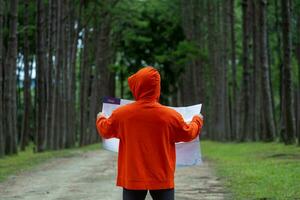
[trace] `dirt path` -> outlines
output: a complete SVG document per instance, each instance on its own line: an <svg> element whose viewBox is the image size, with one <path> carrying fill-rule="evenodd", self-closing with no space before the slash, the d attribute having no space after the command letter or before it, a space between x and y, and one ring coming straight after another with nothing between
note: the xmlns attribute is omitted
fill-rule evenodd
<svg viewBox="0 0 300 200"><path fill-rule="evenodd" d="M121 200L122 190L115 186L116 164L116 154L103 150L99 150L90 152L67 158L58 158L42 164L29 171L16 176L12 176L6 181L0 184L0 199L3 200L88 200ZM225 194L220 181L216 178L206 162L203 165L194 167L178 168L176 174L176 200L182 200L219 199L224 199ZM147 200L152 198L147 196Z"/></svg>

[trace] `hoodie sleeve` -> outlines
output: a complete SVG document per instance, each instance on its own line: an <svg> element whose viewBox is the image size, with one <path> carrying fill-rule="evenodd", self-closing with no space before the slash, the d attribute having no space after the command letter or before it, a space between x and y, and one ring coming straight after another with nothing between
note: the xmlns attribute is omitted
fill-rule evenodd
<svg viewBox="0 0 300 200"><path fill-rule="evenodd" d="M194 116L191 122L190 123L186 123L183 119L180 113L177 119L176 127L174 131L175 137L174 135L175 141L176 142L188 142L196 138L199 134L203 125L203 120L198 116Z"/></svg>
<svg viewBox="0 0 300 200"><path fill-rule="evenodd" d="M103 116L98 117L96 121L96 125L98 133L100 136L106 139L113 138L119 138L118 131L118 127L116 118L114 112L113 112L111 116L108 118L107 118Z"/></svg>

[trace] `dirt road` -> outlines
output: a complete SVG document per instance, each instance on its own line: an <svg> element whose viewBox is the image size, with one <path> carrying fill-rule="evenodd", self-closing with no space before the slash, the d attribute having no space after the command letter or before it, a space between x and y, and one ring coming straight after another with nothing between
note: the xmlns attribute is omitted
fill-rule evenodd
<svg viewBox="0 0 300 200"><path fill-rule="evenodd" d="M65 158L56 158L40 165L29 171L11 177L5 182L0 184L0 199L3 200L89 200L117 200L122 199L122 190L115 186L116 164L117 154L103 150L98 150L81 154L77 156ZM194 167L178 168L176 172L176 200L224 199L225 193L221 183L214 175L208 163L205 161L203 165ZM151 199L148 194L147 199Z"/></svg>

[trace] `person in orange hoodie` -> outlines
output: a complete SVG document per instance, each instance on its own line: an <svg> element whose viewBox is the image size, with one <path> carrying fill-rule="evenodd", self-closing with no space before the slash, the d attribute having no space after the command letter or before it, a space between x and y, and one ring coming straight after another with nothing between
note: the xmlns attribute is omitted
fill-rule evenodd
<svg viewBox="0 0 300 200"><path fill-rule="evenodd" d="M119 147L118 160L117 186L123 187L123 200L144 200L149 189L150 194L154 200L174 200L174 177L176 160L175 145L176 142L187 142L196 138L199 134L203 124L203 118L201 114L195 115L190 123L186 123L180 114L174 110L160 104L159 101L161 85L160 73L154 68L149 66L143 68L128 78L128 84L136 102L122 106L112 112L110 117L106 118L104 114L100 112L97 116L96 125L99 135L106 139L115 137L120 139Z"/></svg>

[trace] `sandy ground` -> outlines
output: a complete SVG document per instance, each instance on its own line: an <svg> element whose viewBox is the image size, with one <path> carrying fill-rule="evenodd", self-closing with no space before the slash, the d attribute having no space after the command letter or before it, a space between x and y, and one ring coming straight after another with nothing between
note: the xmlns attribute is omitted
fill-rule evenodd
<svg viewBox="0 0 300 200"><path fill-rule="evenodd" d="M81 154L77 156L65 158L56 158L42 164L29 171L25 172L9 177L8 180L0 184L0 199L3 200L89 200L118 200L122 199L122 190L115 186L116 166L116 154L103 150L99 150ZM177 200L226 199L226 194L219 179L214 174L208 162L204 162L204 164L200 166L177 168L175 181L176 187L175 192ZM151 199L148 192L147 199Z"/></svg>

